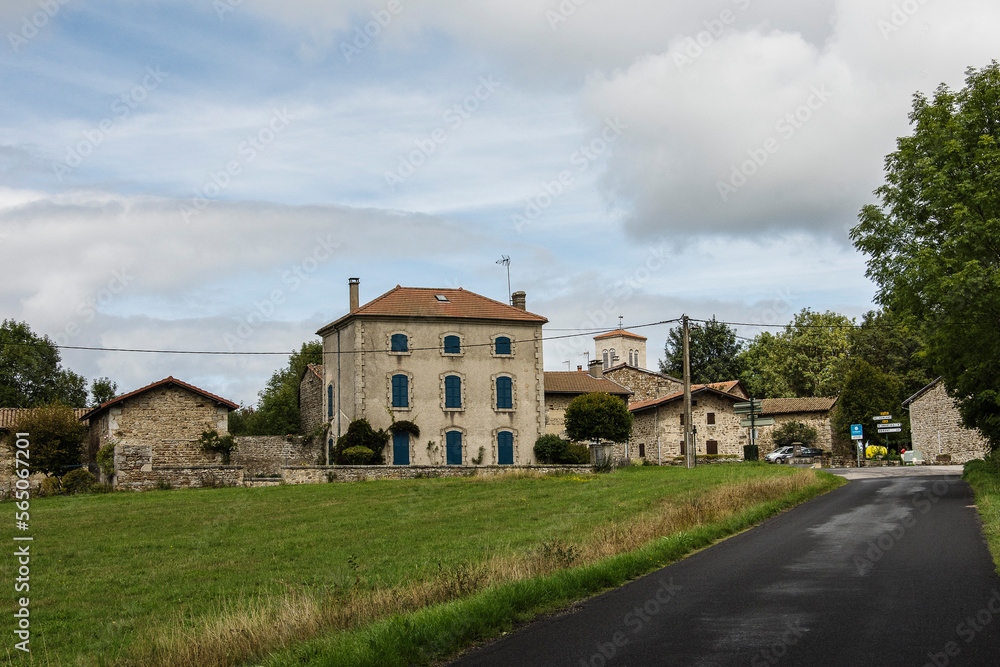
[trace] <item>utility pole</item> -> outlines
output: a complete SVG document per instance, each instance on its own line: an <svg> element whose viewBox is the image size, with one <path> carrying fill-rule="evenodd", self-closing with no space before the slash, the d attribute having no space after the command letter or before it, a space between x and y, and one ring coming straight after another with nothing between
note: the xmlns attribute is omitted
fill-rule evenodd
<svg viewBox="0 0 1000 667"><path fill-rule="evenodd" d="M686 468L694 468L696 464L696 453L694 449L695 444L692 437L692 410L691 395L689 333L689 319L687 315L683 315L682 319L683 339L683 370L684 392L684 438L686 445L686 451L685 462Z"/></svg>

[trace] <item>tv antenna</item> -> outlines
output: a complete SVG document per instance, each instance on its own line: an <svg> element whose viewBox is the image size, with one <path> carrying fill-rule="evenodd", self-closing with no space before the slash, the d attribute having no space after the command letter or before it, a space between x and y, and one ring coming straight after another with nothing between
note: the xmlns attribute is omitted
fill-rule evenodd
<svg viewBox="0 0 1000 667"><path fill-rule="evenodd" d="M507 268L508 295L508 303L512 302L511 301L510 278L510 260L509 256L502 255L500 259L496 261L496 264L504 266Z"/></svg>

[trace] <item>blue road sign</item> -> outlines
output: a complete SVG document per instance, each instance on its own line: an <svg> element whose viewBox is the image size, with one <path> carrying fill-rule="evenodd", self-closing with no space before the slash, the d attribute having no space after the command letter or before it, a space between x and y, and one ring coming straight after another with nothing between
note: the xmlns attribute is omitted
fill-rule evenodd
<svg viewBox="0 0 1000 667"><path fill-rule="evenodd" d="M862 424L851 424L851 440L859 440L863 438L862 429Z"/></svg>

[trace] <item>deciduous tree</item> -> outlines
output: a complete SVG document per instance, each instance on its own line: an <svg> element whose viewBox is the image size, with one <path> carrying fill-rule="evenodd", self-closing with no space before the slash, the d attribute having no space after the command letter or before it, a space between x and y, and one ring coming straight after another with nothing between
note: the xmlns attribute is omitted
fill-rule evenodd
<svg viewBox="0 0 1000 667"><path fill-rule="evenodd" d="M54 403L29 410L12 426L8 439L8 446L13 448L18 433L28 433L27 438L30 444L29 471L60 475L81 464L81 446L87 429L75 415L73 409L63 404Z"/></svg>
<svg viewBox="0 0 1000 667"><path fill-rule="evenodd" d="M59 351L49 338L36 335L27 324L8 319L0 325L0 407L22 408L39 406L57 401L74 407L85 407L87 399L86 381L82 376L62 367Z"/></svg>
<svg viewBox="0 0 1000 667"><path fill-rule="evenodd" d="M995 334L1000 326L1000 103L1000 65L995 61L981 70L967 69L965 87L956 92L942 83L930 99L917 92L909 118L913 134L897 139L896 148L885 160L885 183L875 191L879 202L865 206L851 235L857 248L869 255L867 275L878 285L876 301L912 318L919 324L935 372L943 377L948 393L955 398L965 425L979 429L995 451L1000 446L1000 338Z"/></svg>
<svg viewBox="0 0 1000 667"><path fill-rule="evenodd" d="M565 412L565 424L567 435L571 440L578 441L604 440L614 442L626 442L631 434L633 418L624 401L619 398L606 393L589 393L578 396L571 401Z"/></svg>
<svg viewBox="0 0 1000 667"><path fill-rule="evenodd" d="M693 383L710 383L727 381L739 378L743 369L740 357L742 346L736 335L736 331L724 323L718 322L713 314L713 318L689 329L689 350L691 377ZM683 326L670 329L665 346L665 359L660 362L660 371L681 378L683 374Z"/></svg>

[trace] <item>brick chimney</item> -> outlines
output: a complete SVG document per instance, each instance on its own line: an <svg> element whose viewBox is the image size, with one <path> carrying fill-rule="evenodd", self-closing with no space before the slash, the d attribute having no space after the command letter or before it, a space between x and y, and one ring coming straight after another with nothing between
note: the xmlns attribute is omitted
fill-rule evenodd
<svg viewBox="0 0 1000 667"><path fill-rule="evenodd" d="M360 305L359 298L359 288L360 278L349 278L349 289L350 311L352 313L358 310Z"/></svg>
<svg viewBox="0 0 1000 667"><path fill-rule="evenodd" d="M603 364L602 360L596 359L589 362L589 374L594 377L599 379L603 377Z"/></svg>
<svg viewBox="0 0 1000 667"><path fill-rule="evenodd" d="M523 291L517 291L512 294L511 297L512 302L511 305L523 311L526 311L526 293Z"/></svg>

